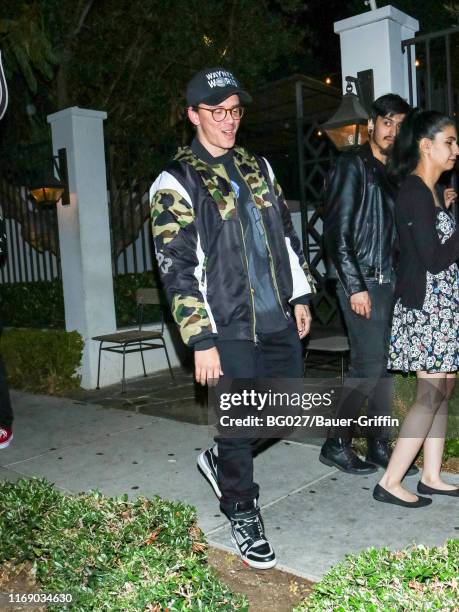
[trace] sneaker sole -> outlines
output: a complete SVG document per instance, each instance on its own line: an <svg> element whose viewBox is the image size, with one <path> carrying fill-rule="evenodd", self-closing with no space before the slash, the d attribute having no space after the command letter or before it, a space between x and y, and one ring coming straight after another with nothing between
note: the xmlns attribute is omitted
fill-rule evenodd
<svg viewBox="0 0 459 612"><path fill-rule="evenodd" d="M12 434L8 441L0 444L0 449L3 449L8 447L13 439L13 434Z"/></svg>
<svg viewBox="0 0 459 612"><path fill-rule="evenodd" d="M330 460L319 454L319 461L324 464L330 467L334 467L345 473L360 475L365 475L377 472L379 468L375 467L370 469L370 468L364 470L350 469L346 469L341 466L337 463Z"/></svg>
<svg viewBox="0 0 459 612"><path fill-rule="evenodd" d="M261 570L274 568L277 563L277 559L276 558L270 561L266 562L258 562L250 560L244 557L238 548L237 543L233 536L231 536L231 540L233 545L243 562L245 564L255 569L261 569Z"/></svg>
<svg viewBox="0 0 459 612"><path fill-rule="evenodd" d="M221 499L222 495L217 483L215 482L214 477L212 471L208 468L207 464L204 460L202 454L200 454L197 459L197 465L199 469L203 475L212 487L213 491L219 500Z"/></svg>

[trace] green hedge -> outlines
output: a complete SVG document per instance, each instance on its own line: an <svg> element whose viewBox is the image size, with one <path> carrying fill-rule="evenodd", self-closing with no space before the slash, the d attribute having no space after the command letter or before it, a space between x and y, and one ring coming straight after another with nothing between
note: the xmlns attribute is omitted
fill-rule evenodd
<svg viewBox="0 0 459 612"><path fill-rule="evenodd" d="M459 573L459 540L449 540L445 546L429 548L422 545L412 546L397 552L392 552L386 548L380 549L371 548L358 555L348 555L345 560L331 569L320 582L314 585L312 593L303 604L295 608L295 612L315 611L320 612L327 610L338 612L358 611L363 612L397 611L442 610L456 610L459 599L459 585L457 580Z"/></svg>
<svg viewBox="0 0 459 612"><path fill-rule="evenodd" d="M140 498L133 502L128 501L127 495L116 499L108 498L97 492L72 496L62 494L43 479L22 480L15 483L3 482L0 488L0 532L8 536L0 538L0 564L6 562L18 565L27 560L34 564L38 586L46 593L70 593L74 599L70 606L49 604L49 609L85 611L106 610L129 612L148 610L198 610L210 612L248 610L246 600L241 596L232 594L218 579L207 563L206 548L203 534L196 524L196 511L191 507L179 502L162 501L158 496L152 499Z"/></svg>
<svg viewBox="0 0 459 612"><path fill-rule="evenodd" d="M60 330L15 330L5 330L0 341L1 353L5 363L9 382L12 387L37 393L62 394L71 389L80 387L80 378L77 374L77 370L80 365L83 348L83 340L77 331L67 332Z"/></svg>
<svg viewBox="0 0 459 612"><path fill-rule="evenodd" d="M6 284L0 285L1 307L1 314L4 326L11 327L44 328L65 329L64 304L62 282L57 279L49 282Z"/></svg>
<svg viewBox="0 0 459 612"><path fill-rule="evenodd" d="M65 320L62 281L56 279L49 282L6 284L0 287L2 303L1 310L4 326L11 327L65 329ZM137 288L155 287L157 283L153 271L144 273L119 275L114 280L115 307L117 323L119 327L136 324L137 320L137 314L135 296ZM145 308L146 321L157 321L159 316L159 310L155 307Z"/></svg>
<svg viewBox="0 0 459 612"><path fill-rule="evenodd" d="M120 327L136 324L137 320L136 290L140 288L149 288L158 286L153 272L146 272L144 273L120 275L114 278L114 283L115 305L117 324ZM158 320L159 316L159 308L155 306L145 307L144 314L144 322L154 322Z"/></svg>

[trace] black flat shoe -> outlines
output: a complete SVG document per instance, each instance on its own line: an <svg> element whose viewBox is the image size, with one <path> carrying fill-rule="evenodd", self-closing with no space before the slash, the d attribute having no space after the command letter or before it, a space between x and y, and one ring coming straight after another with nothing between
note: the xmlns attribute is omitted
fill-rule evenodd
<svg viewBox="0 0 459 612"><path fill-rule="evenodd" d="M451 490L442 490L433 488L419 481L417 487L417 491L422 494L433 495L433 494L444 495L454 497L459 497L459 488Z"/></svg>
<svg viewBox="0 0 459 612"><path fill-rule="evenodd" d="M414 502L408 502L402 499L395 496L386 490L378 484L374 488L373 494L373 498L378 501L385 503L388 503L404 507L411 508L418 508L422 507L427 506L432 503L432 499L423 497L418 497L418 500Z"/></svg>

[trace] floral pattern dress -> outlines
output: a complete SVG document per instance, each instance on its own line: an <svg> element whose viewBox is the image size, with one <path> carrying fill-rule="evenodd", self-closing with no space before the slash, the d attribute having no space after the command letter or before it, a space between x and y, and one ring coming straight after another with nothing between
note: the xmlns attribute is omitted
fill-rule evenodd
<svg viewBox="0 0 459 612"><path fill-rule="evenodd" d="M403 307L400 298L396 301L394 309L389 351L388 369L404 371L428 371L429 373L454 372L459 369L459 269L455 263L436 275L426 271L426 296L421 310ZM455 221L449 213L442 209L438 209L436 227L440 240L443 244L451 235L455 228Z"/></svg>

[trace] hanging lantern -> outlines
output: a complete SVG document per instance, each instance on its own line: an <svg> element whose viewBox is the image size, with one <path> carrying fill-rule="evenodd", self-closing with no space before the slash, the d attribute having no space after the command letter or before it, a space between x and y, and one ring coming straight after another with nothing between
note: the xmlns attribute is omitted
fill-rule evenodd
<svg viewBox="0 0 459 612"><path fill-rule="evenodd" d="M50 173L46 180L37 185L30 187L30 192L38 205L45 206L53 206L59 201L67 185L56 179L52 173Z"/></svg>
<svg viewBox="0 0 459 612"><path fill-rule="evenodd" d="M28 190L39 206L54 206L62 197L62 205L69 205L69 199L68 179L66 149L59 149L57 156L53 157L53 167L45 175L44 179L33 184ZM58 174L59 178L55 177L54 171Z"/></svg>
<svg viewBox="0 0 459 612"><path fill-rule="evenodd" d="M327 135L339 151L355 145L360 145L368 140L368 133L367 126L369 117L358 96L354 94L351 79L347 76L346 92L343 97L340 105L335 114L325 123L321 126Z"/></svg>

